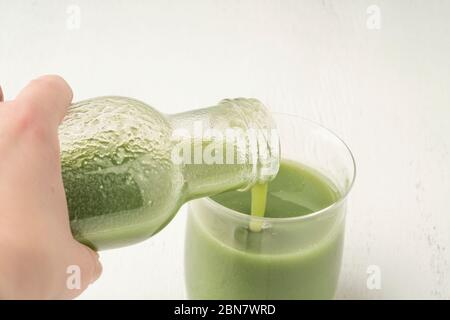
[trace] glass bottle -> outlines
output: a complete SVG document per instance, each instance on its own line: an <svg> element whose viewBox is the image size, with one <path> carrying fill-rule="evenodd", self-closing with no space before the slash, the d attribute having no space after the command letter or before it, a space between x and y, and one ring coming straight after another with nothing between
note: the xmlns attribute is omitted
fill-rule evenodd
<svg viewBox="0 0 450 320"><path fill-rule="evenodd" d="M279 144L274 125L268 110L257 99L226 99L215 106L172 115L165 115L142 102L130 98L110 96L86 100L72 105L59 129L62 171L72 231L76 239L98 250L124 246L145 240L163 228L174 216L182 204L192 199L211 195L233 189L246 189L257 183L262 183L272 179L276 175L279 165Z"/></svg>

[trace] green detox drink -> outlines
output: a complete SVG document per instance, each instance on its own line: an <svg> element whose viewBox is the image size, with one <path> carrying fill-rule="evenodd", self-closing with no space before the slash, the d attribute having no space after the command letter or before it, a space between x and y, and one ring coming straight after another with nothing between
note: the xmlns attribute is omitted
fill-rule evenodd
<svg viewBox="0 0 450 320"><path fill-rule="evenodd" d="M232 191L219 194L211 197L211 199L226 207L239 212L251 215L260 202L265 203L265 212L259 215L272 218L285 218L303 216L327 207L334 203L339 197L339 193L330 181L325 177L311 168L292 161L283 160L278 173L274 180L268 183L267 196L265 194L265 190L258 190L260 193L255 196L254 190L247 192ZM263 184L255 187L263 189Z"/></svg>
<svg viewBox="0 0 450 320"><path fill-rule="evenodd" d="M332 182L317 171L307 166L291 161L282 161L279 172L273 181L269 182L267 190L262 186L252 192L229 191L206 199L196 200L191 205L187 226L185 260L187 297L195 299L333 299L339 275L344 237L344 224L343 207L339 204L330 209L342 196ZM266 201L265 218L257 217L264 205ZM323 216L317 216L317 212L328 209L329 213ZM267 191L267 198L263 197Z"/></svg>

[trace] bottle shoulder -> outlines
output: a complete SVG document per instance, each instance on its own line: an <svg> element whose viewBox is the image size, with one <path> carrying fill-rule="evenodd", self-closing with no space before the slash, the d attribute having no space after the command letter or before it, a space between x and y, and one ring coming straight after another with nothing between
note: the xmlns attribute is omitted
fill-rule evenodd
<svg viewBox="0 0 450 320"><path fill-rule="evenodd" d="M103 144L123 144L130 140L140 144L144 147L150 141L162 141L171 134L171 128L168 119L161 113L152 107L138 100L126 97L114 96L106 96L81 101L72 105L69 109L65 118L59 129L59 133L62 149L66 150L72 146L74 141L78 142L83 141L97 141ZM152 147L152 145L147 145L147 147Z"/></svg>
<svg viewBox="0 0 450 320"><path fill-rule="evenodd" d="M61 158L63 173L67 174L71 172L78 174L98 174L130 172L134 175L142 175L142 182L149 173L162 172L170 172L176 169L171 160L171 126L165 116L144 103L134 99L123 97L108 96L91 99L74 104L69 110L67 115L59 129L59 134L61 150Z"/></svg>

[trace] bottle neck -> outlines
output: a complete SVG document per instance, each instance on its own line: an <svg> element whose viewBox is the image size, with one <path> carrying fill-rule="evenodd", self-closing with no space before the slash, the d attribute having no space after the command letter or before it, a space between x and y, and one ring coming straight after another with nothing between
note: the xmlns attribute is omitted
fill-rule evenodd
<svg viewBox="0 0 450 320"><path fill-rule="evenodd" d="M256 99L246 99L223 100L218 105L210 107L177 114L169 116L173 130L173 136L174 148L172 152L172 157L182 168L186 189L186 199L192 199L207 196L234 189L246 190L256 183L263 183L274 178L278 171L279 165L279 142L274 123L266 107Z"/></svg>

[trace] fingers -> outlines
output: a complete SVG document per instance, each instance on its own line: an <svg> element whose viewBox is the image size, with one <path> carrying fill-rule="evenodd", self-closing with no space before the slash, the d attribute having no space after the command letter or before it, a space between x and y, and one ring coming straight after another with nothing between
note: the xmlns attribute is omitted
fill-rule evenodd
<svg viewBox="0 0 450 320"><path fill-rule="evenodd" d="M57 127L64 117L73 97L72 90L65 80L59 76L53 75L46 75L33 80L20 92L15 101L17 102L17 108L21 108L28 113L28 112L37 118L46 121L49 125Z"/></svg>
<svg viewBox="0 0 450 320"><path fill-rule="evenodd" d="M67 299L72 299L78 296L91 284L97 280L100 276L102 272L102 266L99 260L99 257L97 253L86 246L78 242L74 241L75 243L74 251L71 252L69 262L69 266L76 266L78 270L77 278L79 275L79 281L78 279L80 285L75 287L66 285L65 293L60 298Z"/></svg>
<svg viewBox="0 0 450 320"><path fill-rule="evenodd" d="M0 87L0 102L3 102L4 100L3 92L1 86Z"/></svg>
<svg viewBox="0 0 450 320"><path fill-rule="evenodd" d="M80 243L76 243L79 245L79 252L80 266L82 273L82 281L83 287L87 287L90 284L96 281L100 276L102 272L102 266L99 260L99 255L94 251L88 247Z"/></svg>

